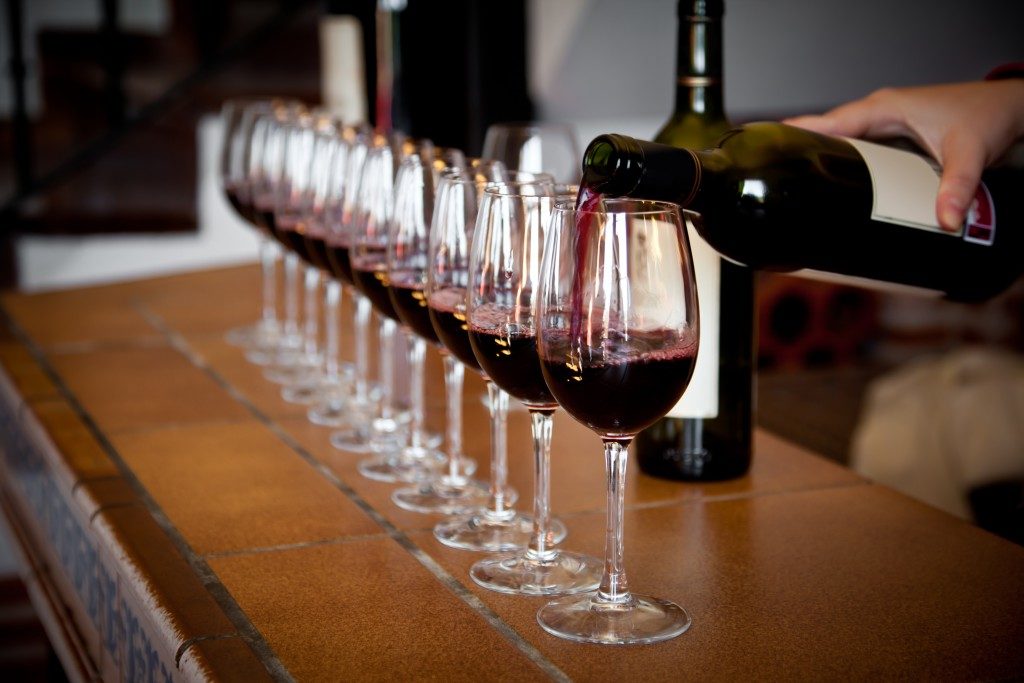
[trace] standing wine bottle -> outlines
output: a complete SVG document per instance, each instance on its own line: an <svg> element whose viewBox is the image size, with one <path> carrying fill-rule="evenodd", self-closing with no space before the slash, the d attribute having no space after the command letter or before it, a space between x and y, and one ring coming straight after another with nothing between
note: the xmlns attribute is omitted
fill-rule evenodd
<svg viewBox="0 0 1024 683"><path fill-rule="evenodd" d="M781 271L811 270L856 280L895 283L939 292L954 300L980 302L1008 288L1024 270L1024 202L1020 201L1021 171L1008 165L985 170L964 224L955 232L940 229L934 212L941 172L931 160L917 154L863 141L827 136L778 123L750 123L727 133L713 150L690 151L616 135L598 136L584 154L584 185L607 196L628 196L675 201L698 215L693 222L704 239L726 257L754 268Z"/></svg>
<svg viewBox="0 0 1024 683"><path fill-rule="evenodd" d="M667 415L635 438L635 452L640 469L651 476L687 480L719 480L741 476L748 470L751 458L753 415L754 301L753 277L750 269L725 261L688 225L691 248L694 256L701 321L700 349L694 374L685 396ZM654 141L682 148L703 149L712 147L731 127L724 112L722 72L722 0L680 0L678 4L678 54L675 108L669 120L658 133Z"/></svg>

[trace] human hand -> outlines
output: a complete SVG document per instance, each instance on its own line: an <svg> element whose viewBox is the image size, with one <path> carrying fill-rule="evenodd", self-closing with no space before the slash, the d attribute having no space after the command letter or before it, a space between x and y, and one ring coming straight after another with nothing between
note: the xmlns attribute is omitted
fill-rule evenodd
<svg viewBox="0 0 1024 683"><path fill-rule="evenodd" d="M803 116L787 119L784 123L827 134L853 137L884 138L903 136L914 140L943 166L936 206L936 215L942 228L953 232L961 227L976 191L983 169L994 162L1024 135L1024 78L901 88L883 88L864 98L840 106L820 116Z"/></svg>

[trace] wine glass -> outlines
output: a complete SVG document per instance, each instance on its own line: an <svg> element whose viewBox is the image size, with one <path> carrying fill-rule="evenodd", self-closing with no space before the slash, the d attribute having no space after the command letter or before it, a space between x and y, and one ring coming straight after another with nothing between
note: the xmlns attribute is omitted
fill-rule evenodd
<svg viewBox="0 0 1024 683"><path fill-rule="evenodd" d="M325 208L325 224L327 231L328 259L332 270L339 280L347 284L355 305L353 312L355 352L353 391L346 398L344 406L327 405L311 409L309 416L314 423L340 428L330 438L336 448L358 452L370 451L372 444L372 425L378 405L379 392L372 390L369 378L369 325L371 313L371 303L354 284L350 253L356 227L356 218L359 211L358 195L363 166L369 150L382 139L367 129L356 129L347 134L343 146L345 151L336 158L336 166L330 186L332 195Z"/></svg>
<svg viewBox="0 0 1024 683"><path fill-rule="evenodd" d="M283 161L277 181L274 209L275 236L294 254L298 256L304 269L302 342L298 354L283 354L264 374L267 378L284 385L282 396L287 402L309 404L316 400L320 388L323 358L319 348L319 293L322 265L308 238L309 222L315 206L316 189L315 180L318 174L322 174L323 156L317 153L320 136L333 130L333 121L321 112L312 111L303 115L286 126Z"/></svg>
<svg viewBox="0 0 1024 683"><path fill-rule="evenodd" d="M245 356L260 366L286 365L297 358L301 352L302 340L298 320L298 293L299 257L290 250L278 227L274 210L279 201L287 151L287 141L289 132L299 119L307 115L304 108L289 106L282 108L276 106L268 113L257 115L249 145L248 165L254 215L259 225L285 249L285 319L281 339L271 347L250 349Z"/></svg>
<svg viewBox="0 0 1024 683"><path fill-rule="evenodd" d="M405 157L416 152L426 157L432 156L433 145L427 141L416 142L392 133L390 139L382 136L368 152L360 177L358 210L350 253L354 284L369 298L380 317L380 382L382 386L381 414L372 422L372 431L368 438L372 449L381 452L379 456L365 460L358 465L359 472L368 478L389 482L402 481L409 477L422 478L444 462L444 455L435 449L440 440L431 435L421 434L421 449L405 450L410 415L399 408L393 362L396 336L401 343L407 343L406 335L398 326L398 316L389 291L391 286L387 266L387 249L390 226L394 210L394 182L398 164ZM341 447L335 436L334 445Z"/></svg>
<svg viewBox="0 0 1024 683"><path fill-rule="evenodd" d="M537 322L543 377L556 401L573 417L597 433L603 440L608 481L606 555L600 586L595 592L555 599L537 611L538 622L549 633L576 641L618 645L655 642L679 635L692 623L686 611L670 601L630 593L623 563L623 518L627 447L637 433L664 415L679 400L692 374L699 343L699 326L693 265L684 224L677 205L641 200L605 200L603 207L575 209L571 202L559 203L552 216L539 283Z"/></svg>
<svg viewBox="0 0 1024 683"><path fill-rule="evenodd" d="M393 359L397 316L387 292L386 261L386 235L393 208L394 148L386 135L374 134L360 168L352 219L349 252L350 267L354 285L379 315L378 379L381 389L380 413L368 421L359 421L332 435L332 444L340 449L358 452L378 450L395 451L402 446L401 421L394 394ZM357 309L357 315L369 316L370 306L364 306L363 310Z"/></svg>
<svg viewBox="0 0 1024 683"><path fill-rule="evenodd" d="M438 311L430 306L430 285L440 266L443 278L459 267L458 258L466 256L466 222L468 212L475 218L476 197L475 184L464 169L465 161L439 170L440 158L429 169L414 156L402 164L407 171L404 182L421 190L402 199L401 190L396 190L396 212L393 235L389 248L389 266L393 285L392 293L400 316L416 331L433 342L441 352L446 373L448 472L414 486L396 490L391 498L400 508L424 513L463 514L483 508L489 500L487 485L470 478L462 448L462 391L464 368L462 362L444 344L441 336L445 331L437 327ZM461 338L474 365L478 367L468 346L468 338L463 331ZM469 269L467 259L464 267L459 270L464 274ZM465 282L460 290L464 298Z"/></svg>
<svg viewBox="0 0 1024 683"><path fill-rule="evenodd" d="M358 127L341 127L332 134L325 135L320 148L324 165L317 174L317 188L309 232L310 238L317 242L316 247L330 277L325 291L325 381L326 389L308 412L309 421L322 426L341 427L350 415L365 413L369 405L364 362L361 373L340 361L340 310L343 288L352 284L348 251L349 237L345 224L344 204L354 182L354 157L368 132ZM355 387L347 383L346 378L356 375Z"/></svg>
<svg viewBox="0 0 1024 683"><path fill-rule="evenodd" d="M243 220L257 228L259 256L261 267L261 317L257 323L231 329L226 333L225 338L232 345L250 348L268 348L277 343L281 333L281 327L277 319L276 304L276 261L279 251L269 234L258 226L254 218L250 191L246 170L246 149L252 134L253 123L258 112L267 113L276 103L270 100L230 99L223 103L220 116L223 130L223 138L219 168L219 177L223 192L234 210Z"/></svg>
<svg viewBox="0 0 1024 683"><path fill-rule="evenodd" d="M497 160L503 163L511 170L551 174L559 183L575 183L579 181L581 170L581 154L574 130L568 124L556 122L503 122L490 125L486 130L482 153L482 158Z"/></svg>
<svg viewBox="0 0 1024 683"><path fill-rule="evenodd" d="M333 115L322 113L315 129L310 163L308 200L301 232L310 261L318 269L320 279L325 281L323 305L324 313L325 341L320 372L313 373L306 381L285 388L282 392L284 399L294 403L316 404L310 408L310 415L322 421L333 418L340 424L342 404L348 385L343 375L339 357L340 338L339 321L341 286L332 268L327 240L327 227L328 207L335 198L337 185L344 185L338 171L346 159L347 148L343 139L343 124ZM317 332L316 316L306 326Z"/></svg>
<svg viewBox="0 0 1024 683"><path fill-rule="evenodd" d="M550 518L550 455L554 410L558 407L542 376L538 353L534 309L547 223L557 196L575 195L575 188L556 188L548 183L495 183L485 188L471 250L467 307L470 342L480 366L492 381L525 404L531 415L534 455L534 505L533 526L528 548L517 554L485 559L474 564L469 573L478 585L501 592L538 595L573 593L596 587L600 573L600 560L582 554L554 549L554 528L561 525Z"/></svg>
<svg viewBox="0 0 1024 683"><path fill-rule="evenodd" d="M453 174L441 180L431 238L431 272L429 278L429 304L431 317L438 335L449 351L468 367L482 372L469 338L467 307L470 265L470 252L485 187L494 182L530 182L554 187L554 179L547 175L508 171L500 161L478 160L471 164L468 174ZM434 535L442 544L470 551L501 552L523 549L529 545L534 519L511 508L518 495L508 484L506 419L509 395L484 374L487 389L490 418L490 492L486 507L474 513L441 522L435 526ZM564 526L559 524L551 528L552 542L560 542L565 534ZM438 213L447 209L448 216L443 218Z"/></svg>
<svg viewBox="0 0 1024 683"><path fill-rule="evenodd" d="M292 299L285 300L286 320L281 322L276 315L276 263L281 257L281 247L274 233L273 206L276 183L284 153L282 138L285 124L302 115L305 109L301 102L273 100L267 107L258 103L246 109L242 126L245 131L242 166L244 180L237 185L246 191L248 198L248 213L253 222L268 238L267 260L263 261L263 289L264 315L270 316L271 311L278 322L278 332L265 338L254 340L253 344L246 347L246 358L260 366L267 366L283 351L296 349L301 342L294 316L289 314L294 308ZM291 290L297 274L297 264L286 256L285 262L286 290Z"/></svg>

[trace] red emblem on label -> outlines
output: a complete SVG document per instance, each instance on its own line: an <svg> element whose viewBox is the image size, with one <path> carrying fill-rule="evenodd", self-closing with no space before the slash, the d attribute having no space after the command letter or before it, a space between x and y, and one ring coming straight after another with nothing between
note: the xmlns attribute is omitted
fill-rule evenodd
<svg viewBox="0 0 1024 683"><path fill-rule="evenodd" d="M994 240L996 225L994 207L991 196L984 184L979 184L973 201L968 211L964 228L964 240L985 245L991 245Z"/></svg>

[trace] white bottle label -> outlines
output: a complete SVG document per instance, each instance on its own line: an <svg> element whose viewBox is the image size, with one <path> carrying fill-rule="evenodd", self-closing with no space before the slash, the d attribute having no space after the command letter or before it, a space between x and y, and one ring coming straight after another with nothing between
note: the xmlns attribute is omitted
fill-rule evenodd
<svg viewBox="0 0 1024 683"><path fill-rule="evenodd" d="M919 155L856 139L843 138L860 153L870 173L873 189L872 219L930 231L954 235L958 234L944 231L939 226L936 215L936 200L939 186L940 170L933 162Z"/></svg>
<svg viewBox="0 0 1024 683"><path fill-rule="evenodd" d="M983 245L992 245L995 235L995 212L992 198L985 184L979 184L963 225L956 231L948 231L939 227L935 209L941 172L937 164L919 155L856 139L843 138L860 153L870 173L873 189L872 219L940 233Z"/></svg>
<svg viewBox="0 0 1024 683"><path fill-rule="evenodd" d="M697 232L687 218L686 222L697 284L698 306L700 318L700 330L699 347L694 372L685 392L681 399L667 414L672 417L685 418L717 418L719 403L718 399L720 282L720 257Z"/></svg>

